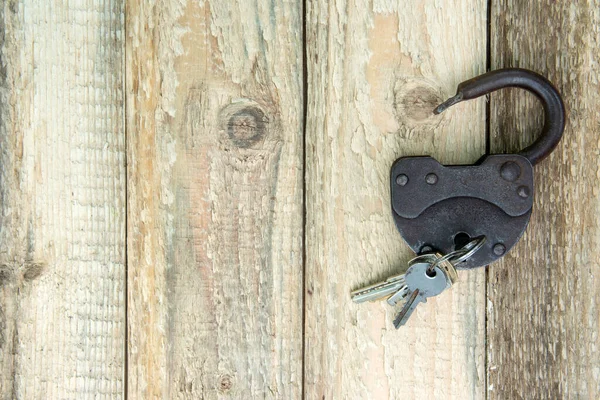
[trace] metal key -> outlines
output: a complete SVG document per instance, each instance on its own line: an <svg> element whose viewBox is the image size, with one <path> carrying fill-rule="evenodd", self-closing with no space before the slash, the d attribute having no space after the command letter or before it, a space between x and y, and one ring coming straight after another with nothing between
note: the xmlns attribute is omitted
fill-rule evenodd
<svg viewBox="0 0 600 400"><path fill-rule="evenodd" d="M378 283L356 290L351 293L352 300L356 303L362 303L368 301L374 301L381 300L387 297L389 305L394 305L408 294L408 290L406 286L405 278L405 274L398 274ZM443 256L440 254L425 254L412 259L409 263L409 268L416 263L424 263L429 267L437 260ZM456 272L454 272L454 277L456 277Z"/></svg>
<svg viewBox="0 0 600 400"><path fill-rule="evenodd" d="M447 260L440 263L440 266L435 266L433 272L429 272L431 264L419 262L412 265L405 275L406 284L408 289L407 301L403 308L394 321L394 325L396 329L405 324L419 303L426 302L427 298L439 295L452 285L452 272L456 273L454 266Z"/></svg>
<svg viewBox="0 0 600 400"><path fill-rule="evenodd" d="M418 304L425 301L429 297L437 296L457 281L457 274L455 265L463 262L471 257L482 247L486 240L484 235L473 239L463 247L445 255L437 253L430 253L418 256L411 260L406 274L396 275L376 284L351 292L352 300L357 303L379 300L386 298L388 303L393 306L401 300L407 299L402 310L396 318L394 324L396 328L404 325Z"/></svg>
<svg viewBox="0 0 600 400"><path fill-rule="evenodd" d="M446 268L449 275L452 275L452 284L457 280L457 275L456 270L452 268L452 264L438 261L442 259L442 255L438 253L435 254L426 254L418 256L412 259L409 263L409 269L414 265L419 263L423 263L427 265L430 270L432 270L431 266L439 262L441 268ZM387 299L387 303L392 306L395 306L398 302L406 297L410 293L409 289L406 284L403 287ZM451 270L448 270L448 264L450 264Z"/></svg>
<svg viewBox="0 0 600 400"><path fill-rule="evenodd" d="M381 282L356 290L351 293L352 300L356 303L362 303L368 301L374 301L382 299L391 295L401 290L405 285L404 274L400 274L391 277Z"/></svg>

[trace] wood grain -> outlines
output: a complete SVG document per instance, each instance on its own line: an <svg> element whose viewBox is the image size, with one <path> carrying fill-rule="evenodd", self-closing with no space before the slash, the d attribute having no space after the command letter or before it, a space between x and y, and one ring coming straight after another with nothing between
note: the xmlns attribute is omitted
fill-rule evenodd
<svg viewBox="0 0 600 400"><path fill-rule="evenodd" d="M404 270L412 254L395 229L389 204L389 172L393 161L400 156L430 154L443 163L473 163L485 150L485 104L483 99L463 104L441 116L433 116L432 109L446 97L453 95L459 82L484 72L486 60L486 1L454 1L451 6L437 1L391 1L335 0L327 1L308 1L307 24L308 83L307 170L306 365L306 399L482 398L485 392L485 274L483 269L460 274L460 283L447 292L417 309L407 326L396 331L391 324L395 313L388 305L374 303L355 305L350 301L350 291Z"/></svg>
<svg viewBox="0 0 600 400"><path fill-rule="evenodd" d="M128 217L128 286L129 398L199 399L230 398L299 398L302 384L302 124L303 107L302 78L301 3L295 2L233 1L165 1L151 5L145 1L129 0L127 18L127 98L129 210Z"/></svg>
<svg viewBox="0 0 600 400"><path fill-rule="evenodd" d="M499 0L491 2L491 19L487 18L488 1L307 0L306 16L301 2L193 0L81 0L66 2L6 0L0 8L0 399L78 398L180 399L305 398L309 399L462 398L600 398L600 358L596 349L600 330L599 124L598 63L600 8L599 0L570 2ZM490 27L491 68L515 66L533 69L549 77L563 93L569 117L563 142L550 158L536 167L535 211L526 234L514 250L489 270L486 293L485 271L460 272L460 281L452 290L418 308L408 325L396 332L391 323L396 311L383 304L351 304L349 291L403 270L412 254L395 229L389 205L388 173L393 161L400 156L430 154L445 164L474 162L485 150L485 99L461 104L436 117L429 110L455 91L456 84L485 71L487 23ZM491 150L515 151L532 141L541 124L541 110L532 96L511 89L491 96ZM303 115L306 110L306 168L303 172ZM308 61L307 92L303 91L303 51ZM306 234L303 238L303 194L306 198ZM306 254L305 292L303 288L303 250ZM306 44L301 36L306 21Z"/></svg>
<svg viewBox="0 0 600 400"><path fill-rule="evenodd" d="M600 121L599 67L597 61L599 47L600 5L598 1L555 2L551 1L524 2L503 0L493 2L492 17L492 67L516 66L535 70L545 75L557 86L565 101L568 121L562 142L553 154L535 168L536 189L533 216L526 234L514 250L490 270L488 312L489 397L495 399L518 398L527 399L600 398L600 355L597 350L600 327L600 230L598 189L600 185L598 128ZM492 143L495 150L516 150L531 142L541 127L542 109L532 96L516 90L492 96Z"/></svg>
<svg viewBox="0 0 600 400"><path fill-rule="evenodd" d="M123 111L123 4L119 1L42 2L31 0L10 0L0 4L1 54L0 87L0 399L79 399L122 398L124 389L125 286L125 141Z"/></svg>

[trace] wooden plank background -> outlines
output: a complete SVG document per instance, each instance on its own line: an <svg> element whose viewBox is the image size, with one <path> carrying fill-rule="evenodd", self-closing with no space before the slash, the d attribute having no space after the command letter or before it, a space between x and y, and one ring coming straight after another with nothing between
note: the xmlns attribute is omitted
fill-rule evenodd
<svg viewBox="0 0 600 400"><path fill-rule="evenodd" d="M600 1L434 0L315 0L297 1L231 0L77 0L57 2L7 0L0 9L0 398L273 399L520 398L600 398L600 356L596 350L600 325L599 83ZM391 323L395 311L382 304L351 304L349 291L405 269L412 254L395 230L389 205L388 173L395 158L428 153L445 163L471 163L489 147L495 152L514 151L531 142L541 127L541 109L533 97L514 89L456 106L440 116L430 114L435 104L454 93L457 83L491 69L511 66L530 68L548 76L562 92L568 112L567 130L559 148L536 168L536 196L532 220L525 236L509 255L487 269L461 273L456 287L418 309L407 326L396 332Z"/></svg>
<svg viewBox="0 0 600 400"><path fill-rule="evenodd" d="M600 355L597 350L600 327L600 210L599 137L600 107L598 54L600 41L600 1L555 2L551 0L531 2L504 0L492 3L491 68L510 67L524 67L541 72L557 85L564 98L568 119L562 143L550 157L535 168L536 198L530 226L516 248L503 260L490 268L488 287L488 397L497 399L516 398L577 398L600 399ZM516 150L532 142L541 125L542 114L535 98L516 91L508 91L491 97L492 151Z"/></svg>
<svg viewBox="0 0 600 400"><path fill-rule="evenodd" d="M436 105L455 92L457 83L486 71L486 5L484 1L457 1L452 8L437 7L435 1L416 0L402 5L395 1L333 0L329 2L311 1L307 13L308 93L306 195L307 206L306 273L305 391L308 399L448 398L481 398L485 392L485 270L461 273L461 283L413 314L414 322L396 332L392 324L395 311L384 303L354 305L349 298L350 291L404 270L413 253L403 242L394 225L389 204L389 171L394 160L400 156L430 154L447 163L474 162L485 152L485 104L483 99L466 104L462 111L434 117L431 112ZM451 34L451 27L460 24L464 26L462 34Z"/></svg>
<svg viewBox="0 0 600 400"><path fill-rule="evenodd" d="M303 116L302 25L301 3L296 2L276 4L262 1L161 2L150 6L147 1L129 1L127 12L128 245L128 393L130 398L299 398L302 388L302 185L302 120Z"/></svg>
<svg viewBox="0 0 600 400"><path fill-rule="evenodd" d="M49 2L33 0L10 1L1 4L0 131L0 399L19 399L122 398L124 394L125 274L125 139L123 113L123 21L124 5L121 1Z"/></svg>

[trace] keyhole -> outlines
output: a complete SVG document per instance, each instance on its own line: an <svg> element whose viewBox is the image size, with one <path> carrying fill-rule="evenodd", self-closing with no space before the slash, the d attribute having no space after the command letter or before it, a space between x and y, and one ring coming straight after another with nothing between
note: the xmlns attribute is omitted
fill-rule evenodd
<svg viewBox="0 0 600 400"><path fill-rule="evenodd" d="M429 269L429 267L426 271L426 275L430 278L434 278L436 275L437 274L435 269Z"/></svg>
<svg viewBox="0 0 600 400"><path fill-rule="evenodd" d="M454 244L455 250L457 250L463 248L466 244L470 242L471 238L469 234L464 232L458 232L454 237Z"/></svg>

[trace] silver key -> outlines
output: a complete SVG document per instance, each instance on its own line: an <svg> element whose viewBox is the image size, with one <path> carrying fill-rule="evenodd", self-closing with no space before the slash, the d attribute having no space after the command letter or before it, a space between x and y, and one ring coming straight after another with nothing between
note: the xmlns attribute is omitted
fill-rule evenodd
<svg viewBox="0 0 600 400"><path fill-rule="evenodd" d="M418 263L424 263L430 268L432 264L436 262L441 257L441 254L426 254L413 258L409 263L409 268ZM388 305L394 306L401 300L405 298L410 292L405 282L405 285L387 299ZM444 262L444 267L448 267L445 264ZM457 276L456 271L454 276Z"/></svg>
<svg viewBox="0 0 600 400"><path fill-rule="evenodd" d="M427 298L439 295L445 290L453 284L452 273L456 274L454 267L449 261L444 261L434 268L435 274L427 272L431 265L423 262L416 263L411 266L405 275L405 279L408 291L407 295L408 299L403 308L394 321L394 325L396 329L405 324L419 303L426 302Z"/></svg>
<svg viewBox="0 0 600 400"><path fill-rule="evenodd" d="M388 278L384 281L356 290L351 293L352 300L356 303L360 303L368 301L374 301L382 299L391 295L401 290L405 285L404 274L400 274Z"/></svg>
<svg viewBox="0 0 600 400"><path fill-rule="evenodd" d="M387 303L392 306L395 306L398 302L406 297L409 292L408 287L405 285L387 299Z"/></svg>
<svg viewBox="0 0 600 400"><path fill-rule="evenodd" d="M352 300L356 303L362 303L368 301L375 301L387 298L387 303L393 306L401 300L404 299L409 292L406 285L405 278L405 274L401 274L390 277L381 282L356 290L351 293ZM443 256L440 254L425 254L412 259L409 263L409 268L416 263L425 263L429 266ZM454 271L454 275L456 278L456 271Z"/></svg>
<svg viewBox="0 0 600 400"><path fill-rule="evenodd" d="M384 281L352 292L352 298L354 302L359 303L387 298L387 303L393 306L401 300L407 298L402 310L393 322L396 328L404 325L419 303L426 302L427 298L438 295L451 286L457 279L457 273L454 265L466 260L481 248L485 242L485 235L474 239L462 248L444 255L438 253L421 255L411 260L406 274L400 274L389 278Z"/></svg>

